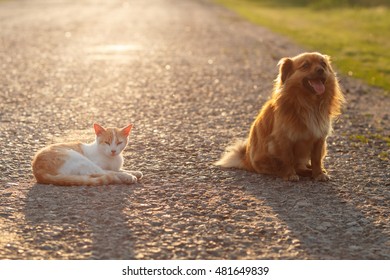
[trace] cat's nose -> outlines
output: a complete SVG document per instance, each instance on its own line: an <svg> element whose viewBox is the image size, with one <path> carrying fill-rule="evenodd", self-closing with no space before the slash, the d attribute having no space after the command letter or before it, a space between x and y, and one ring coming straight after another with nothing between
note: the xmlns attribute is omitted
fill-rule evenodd
<svg viewBox="0 0 390 280"><path fill-rule="evenodd" d="M111 153L114 155L116 152L116 150L111 150Z"/></svg>

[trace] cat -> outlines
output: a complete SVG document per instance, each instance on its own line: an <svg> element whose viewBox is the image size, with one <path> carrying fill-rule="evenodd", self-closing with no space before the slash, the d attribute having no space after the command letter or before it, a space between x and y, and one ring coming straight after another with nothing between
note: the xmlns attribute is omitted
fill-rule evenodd
<svg viewBox="0 0 390 280"><path fill-rule="evenodd" d="M62 143L50 145L37 152L33 159L32 164L33 174L38 183L66 186L77 186L84 185L91 186L115 184L133 184L143 177L142 171L129 171L121 170L123 163L123 159L122 152L127 145L129 135L133 125L130 124L123 128L114 128L116 127L105 128L96 123L93 125L96 136L95 141L89 144L78 142Z"/></svg>

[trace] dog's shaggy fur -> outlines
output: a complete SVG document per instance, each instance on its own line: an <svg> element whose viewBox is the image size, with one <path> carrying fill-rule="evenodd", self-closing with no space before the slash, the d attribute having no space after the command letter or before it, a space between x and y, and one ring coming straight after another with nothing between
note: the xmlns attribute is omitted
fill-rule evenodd
<svg viewBox="0 0 390 280"><path fill-rule="evenodd" d="M272 98L266 102L251 127L248 140L238 142L227 148L226 154L215 164L229 168L239 168L264 174L276 175L291 181L298 181L300 176L311 176L318 181L327 181L329 178L323 165L323 160L326 154L326 139L332 129L332 120L340 114L341 106L345 101L334 72L331 66L329 57L318 53L304 53L292 58L282 58L279 63L279 74L275 82Z"/></svg>

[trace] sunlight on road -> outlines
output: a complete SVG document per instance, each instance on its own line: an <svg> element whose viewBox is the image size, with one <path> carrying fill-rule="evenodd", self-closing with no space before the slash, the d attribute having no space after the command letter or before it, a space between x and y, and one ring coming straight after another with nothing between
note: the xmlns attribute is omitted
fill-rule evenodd
<svg viewBox="0 0 390 280"><path fill-rule="evenodd" d="M137 56L134 52L142 50L142 46L135 44L111 44L107 45L101 45L90 47L85 48L85 52L89 55L90 59L95 60L127 60Z"/></svg>
<svg viewBox="0 0 390 280"><path fill-rule="evenodd" d="M133 44L118 44L114 45L106 45L98 46L88 49L91 51L102 53L120 53L138 50L142 49L141 48L139 45Z"/></svg>

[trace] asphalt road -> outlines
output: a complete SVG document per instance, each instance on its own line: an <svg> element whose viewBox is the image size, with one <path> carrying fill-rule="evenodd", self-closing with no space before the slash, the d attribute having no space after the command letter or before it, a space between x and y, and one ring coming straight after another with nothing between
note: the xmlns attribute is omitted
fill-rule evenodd
<svg viewBox="0 0 390 280"><path fill-rule="evenodd" d="M154 0L0 1L0 259L390 259L390 240L389 215L390 207L389 161L383 157L389 149L383 137L389 134L389 101L379 89L370 88L346 77L340 77L349 102L329 139L329 155L325 162L333 180L327 183L318 183L308 179L295 183L237 170L224 170L212 165L219 157L227 144L235 138L245 137L256 114L269 95L277 70L276 64L281 57L297 54L303 50L286 39L244 21L232 13L208 1ZM92 122L108 126L123 126L130 122L135 124L129 147L125 152L125 169L141 170L145 176L142 182L133 186L59 187L34 184L30 166L32 157L39 148L51 143L72 140L92 141L93 137ZM369 144L362 143L358 135L369 136Z"/></svg>

